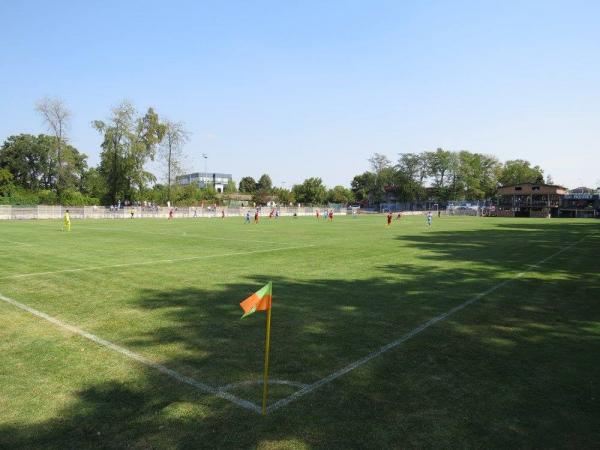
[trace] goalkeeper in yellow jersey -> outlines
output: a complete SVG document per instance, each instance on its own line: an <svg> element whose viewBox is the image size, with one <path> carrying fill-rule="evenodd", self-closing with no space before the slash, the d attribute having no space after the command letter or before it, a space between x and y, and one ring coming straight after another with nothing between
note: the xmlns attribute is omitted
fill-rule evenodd
<svg viewBox="0 0 600 450"><path fill-rule="evenodd" d="M71 229L71 223L70 219L69 210L66 210L64 215L63 224L63 230L70 231Z"/></svg>

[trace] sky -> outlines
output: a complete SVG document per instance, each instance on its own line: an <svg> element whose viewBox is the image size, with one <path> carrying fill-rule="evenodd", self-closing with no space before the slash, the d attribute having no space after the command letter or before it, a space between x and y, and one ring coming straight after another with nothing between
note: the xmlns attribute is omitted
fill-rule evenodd
<svg viewBox="0 0 600 450"><path fill-rule="evenodd" d="M276 186L290 186L312 176L321 177L328 186L349 184L353 177L369 168L368 158L376 151L396 161L399 153L443 149L493 154L502 161L519 158L541 166L555 181L568 187L600 185L600 1L320 1L298 0L258 1L49 1L5 0L0 3L0 141L13 134L46 132L34 105L43 96L60 97L73 113L69 134L71 144L88 155L91 166L99 162L101 136L90 125L92 120L109 118L110 110L124 100L132 101L141 113L152 106L160 116L184 123L190 134L185 165L189 171L204 171L204 152L208 171L231 173L235 179L269 173Z"/></svg>

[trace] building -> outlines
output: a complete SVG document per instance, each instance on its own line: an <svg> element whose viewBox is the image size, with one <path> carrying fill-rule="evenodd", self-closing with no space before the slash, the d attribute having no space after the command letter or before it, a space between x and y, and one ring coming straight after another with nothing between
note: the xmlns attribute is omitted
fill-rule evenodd
<svg viewBox="0 0 600 450"><path fill-rule="evenodd" d="M563 196L559 210L560 217L574 217L572 218L582 217L589 218L600 217L600 189L596 190L584 187L580 187L569 191Z"/></svg>
<svg viewBox="0 0 600 450"><path fill-rule="evenodd" d="M232 174L212 173L193 173L176 177L177 184L184 186L192 184L196 185L201 188L204 188L209 186L213 187L219 193L224 193L225 188L232 179Z"/></svg>
<svg viewBox="0 0 600 450"><path fill-rule="evenodd" d="M504 186L498 189L498 206L496 210L496 216L519 217L558 217L561 200L568 191L564 186L533 183L523 183L523 184Z"/></svg>

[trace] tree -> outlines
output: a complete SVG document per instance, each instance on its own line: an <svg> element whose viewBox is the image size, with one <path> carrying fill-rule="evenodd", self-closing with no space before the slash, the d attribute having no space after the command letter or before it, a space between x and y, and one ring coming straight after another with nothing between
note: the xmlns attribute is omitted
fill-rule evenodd
<svg viewBox="0 0 600 450"><path fill-rule="evenodd" d="M373 170L375 174L379 174L385 169L391 167L391 161L385 155L378 153L374 153L372 157L368 160L370 163Z"/></svg>
<svg viewBox="0 0 600 450"><path fill-rule="evenodd" d="M44 123L53 134L55 138L55 153L57 162L56 183L56 188L59 192L65 187L63 181L63 159L64 161L63 149L67 142L66 135L71 114L63 101L57 98L53 99L46 97L37 102L35 110L42 116Z"/></svg>
<svg viewBox="0 0 600 450"><path fill-rule="evenodd" d="M167 195L168 201L171 201L171 189L172 183L176 176L182 173L183 146L189 141L189 134L185 129L183 123L166 120L164 123L165 129L164 138L161 143L160 148L160 156L166 167Z"/></svg>
<svg viewBox="0 0 600 450"><path fill-rule="evenodd" d="M410 179L422 185L427 175L427 162L424 154L408 153L404 153L400 155L396 169Z"/></svg>
<svg viewBox="0 0 600 450"><path fill-rule="evenodd" d="M511 185L525 183L544 183L543 170L538 166L531 167L530 162L518 159L516 160L510 160L505 162L500 175L499 180L500 184L505 185Z"/></svg>
<svg viewBox="0 0 600 450"><path fill-rule="evenodd" d="M293 186L292 191L297 202L304 204L310 204L317 205L322 204L326 201L327 191L320 178L313 177L305 180L302 184Z"/></svg>
<svg viewBox="0 0 600 450"><path fill-rule="evenodd" d="M263 174L259 179L257 183L257 188L258 190L262 190L270 192L272 188L272 181L270 176L266 174Z"/></svg>
<svg viewBox="0 0 600 450"><path fill-rule="evenodd" d="M229 194L237 192L237 188L236 184L233 180L229 180L227 186L226 185L223 192Z"/></svg>
<svg viewBox="0 0 600 450"><path fill-rule="evenodd" d="M371 172L365 172L360 175L356 175L353 179L351 183L351 189L353 193L356 200L360 202L369 201L369 195L374 189L376 185L376 175Z"/></svg>
<svg viewBox="0 0 600 450"><path fill-rule="evenodd" d="M327 198L328 202L342 204L346 205L354 201L354 195L351 190L340 185L338 185L333 188L327 193Z"/></svg>
<svg viewBox="0 0 600 450"><path fill-rule="evenodd" d="M422 184L407 175L404 171L396 170L392 178L392 182L384 187L385 191L390 192L394 192L398 201L408 202L412 202L424 199L425 197L425 190Z"/></svg>
<svg viewBox="0 0 600 450"><path fill-rule="evenodd" d="M252 193L256 190L257 186L257 184L253 177L247 176L248 177L244 177L240 180L239 187L239 191L243 193Z"/></svg>
<svg viewBox="0 0 600 450"><path fill-rule="evenodd" d="M276 197L277 202L283 204L287 205L295 203L295 198L293 193L291 190L283 188L273 188L272 193L274 197Z"/></svg>
<svg viewBox="0 0 600 450"><path fill-rule="evenodd" d="M58 181L59 164L56 155L56 137L47 135L32 136L27 133L8 137L0 149L0 166L11 173L15 185L33 191L42 189L60 192ZM81 177L87 166L87 156L66 143L62 148L62 189L79 189L81 185Z"/></svg>
<svg viewBox="0 0 600 450"><path fill-rule="evenodd" d="M12 180L12 174L6 169L0 168L0 197L8 196L8 194L13 187Z"/></svg>
<svg viewBox="0 0 600 450"><path fill-rule="evenodd" d="M424 156L426 163L428 176L432 177L432 184L439 189L443 189L446 184L448 173L450 170L452 161L451 159L450 152L446 151L439 147L435 152L425 152Z"/></svg>
<svg viewBox="0 0 600 450"><path fill-rule="evenodd" d="M114 204L120 199L126 199L133 200L137 192L144 188L148 182L156 181L156 177L151 173L145 170L145 165L148 160L154 160L157 145L161 142L166 132L166 126L160 122L158 116L151 107L144 116L139 117L134 107L130 103L124 102L112 110L112 116L108 122L100 121L93 121L92 126L103 135L100 169L100 173L105 177L107 188L107 200Z"/></svg>
<svg viewBox="0 0 600 450"><path fill-rule="evenodd" d="M85 171L82 177L82 181L81 192L92 198L101 199L105 196L107 192L107 188L106 183L104 178L101 174L98 168L93 167L86 171Z"/></svg>

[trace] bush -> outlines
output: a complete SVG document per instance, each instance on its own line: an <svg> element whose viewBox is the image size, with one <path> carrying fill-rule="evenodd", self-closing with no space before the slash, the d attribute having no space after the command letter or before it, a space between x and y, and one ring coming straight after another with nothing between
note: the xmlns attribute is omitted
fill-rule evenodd
<svg viewBox="0 0 600 450"><path fill-rule="evenodd" d="M82 206L94 204L94 202L97 202L97 199L89 197L83 194L78 191L71 189L67 189L61 193L60 198L60 204L67 206Z"/></svg>
<svg viewBox="0 0 600 450"><path fill-rule="evenodd" d="M14 186L10 186L4 190L2 197L0 197L0 204L16 205L23 206L28 206L35 205L39 204L39 198L37 194L19 187Z"/></svg>
<svg viewBox="0 0 600 450"><path fill-rule="evenodd" d="M48 190L42 190L37 193L39 200L39 204L48 205L54 205L58 203L58 199L57 195L54 191Z"/></svg>

